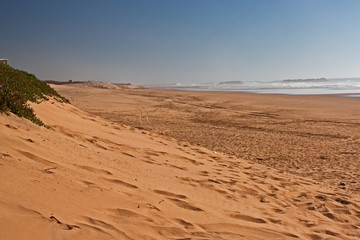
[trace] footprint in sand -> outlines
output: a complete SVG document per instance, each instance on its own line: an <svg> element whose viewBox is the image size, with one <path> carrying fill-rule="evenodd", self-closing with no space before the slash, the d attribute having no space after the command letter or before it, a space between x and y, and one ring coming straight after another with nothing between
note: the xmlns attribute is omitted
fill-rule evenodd
<svg viewBox="0 0 360 240"><path fill-rule="evenodd" d="M162 195L167 196L167 199L174 203L178 206L182 208L194 211L203 211L203 210L197 207L190 205L188 202L184 201L183 200L188 198L185 195L177 194L169 192L162 190L154 190L155 193ZM181 198L182 200L180 200Z"/></svg>
<svg viewBox="0 0 360 240"><path fill-rule="evenodd" d="M182 167L171 164L166 163L164 164L163 165L178 169L185 171L189 171L188 170L186 167Z"/></svg>
<svg viewBox="0 0 360 240"><path fill-rule="evenodd" d="M187 199L187 197L183 195L176 194L169 192L161 190L154 190L154 192L159 194L174 198Z"/></svg>
<svg viewBox="0 0 360 240"><path fill-rule="evenodd" d="M123 152L122 153L122 154L133 158L137 158L135 156L129 153Z"/></svg>
<svg viewBox="0 0 360 240"><path fill-rule="evenodd" d="M147 222L154 223L154 220L151 218L142 214L137 213L133 211L126 209L119 208L115 209L110 209L110 213L112 216L124 219L125 218L129 220L132 220L137 221L142 220Z"/></svg>
<svg viewBox="0 0 360 240"><path fill-rule="evenodd" d="M62 226L64 230L71 230L76 228L80 229L80 227L76 225L67 224L63 223L54 216L50 216L49 218L51 221L56 223Z"/></svg>
<svg viewBox="0 0 360 240"><path fill-rule="evenodd" d="M18 129L18 128L12 125L8 124L5 125L5 126L11 129L15 129L13 130L17 129Z"/></svg>
<svg viewBox="0 0 360 240"><path fill-rule="evenodd" d="M47 165L56 165L56 163L50 161L40 157L36 155L25 151L20 150L16 150L20 153L26 157L36 162L41 163Z"/></svg>
<svg viewBox="0 0 360 240"><path fill-rule="evenodd" d="M193 211L203 211L202 209L191 205L185 201L179 200L180 199L170 198L169 197L167 198L178 206L185 209Z"/></svg>
<svg viewBox="0 0 360 240"><path fill-rule="evenodd" d="M260 223L262 224L267 222L263 219L259 218L255 218L247 215L243 215L239 213L233 213L235 214L231 214L230 217L246 221L256 223Z"/></svg>
<svg viewBox="0 0 360 240"><path fill-rule="evenodd" d="M175 220L174 218L175 222L179 223L181 225L186 228L193 228L194 226L194 225L186 221L181 219L175 218Z"/></svg>
<svg viewBox="0 0 360 240"><path fill-rule="evenodd" d="M102 178L105 180L112 183L118 184L124 186L128 188L137 189L138 187L129 183L123 181L118 179L114 179Z"/></svg>
<svg viewBox="0 0 360 240"><path fill-rule="evenodd" d="M75 166L88 171L94 173L99 174L112 175L112 173L106 170L101 169L89 166L82 165L72 164Z"/></svg>
<svg viewBox="0 0 360 240"><path fill-rule="evenodd" d="M131 239L130 237L123 232L116 228L112 225L104 221L97 219L89 217L84 216L83 218L85 222L86 223L80 223L79 225L83 226L84 228L86 227L96 231L113 237L114 236L110 233L116 233L117 236L118 234L119 239Z"/></svg>
<svg viewBox="0 0 360 240"><path fill-rule="evenodd" d="M200 170L199 175L205 176L209 176L209 172L207 171L201 171Z"/></svg>

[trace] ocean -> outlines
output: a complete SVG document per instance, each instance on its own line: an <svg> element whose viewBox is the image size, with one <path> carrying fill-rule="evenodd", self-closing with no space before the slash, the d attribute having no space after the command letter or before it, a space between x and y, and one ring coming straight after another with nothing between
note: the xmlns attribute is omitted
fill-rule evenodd
<svg viewBox="0 0 360 240"><path fill-rule="evenodd" d="M360 78L345 78L329 79L322 78L318 79L296 79L276 81L233 81L210 83L199 83L187 84L181 83L160 85L161 88L193 91L218 91L241 92L261 93L268 94L294 94L298 95L327 94L337 94L346 95L350 97L360 97Z"/></svg>

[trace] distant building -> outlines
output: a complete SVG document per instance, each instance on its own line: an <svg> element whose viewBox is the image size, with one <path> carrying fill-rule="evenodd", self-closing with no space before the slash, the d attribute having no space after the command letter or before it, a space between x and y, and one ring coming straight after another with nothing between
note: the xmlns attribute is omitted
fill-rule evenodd
<svg viewBox="0 0 360 240"><path fill-rule="evenodd" d="M75 82L72 80L67 81L70 83L71 83Z"/></svg>
<svg viewBox="0 0 360 240"><path fill-rule="evenodd" d="M0 59L0 64L3 64L8 65L8 59Z"/></svg>

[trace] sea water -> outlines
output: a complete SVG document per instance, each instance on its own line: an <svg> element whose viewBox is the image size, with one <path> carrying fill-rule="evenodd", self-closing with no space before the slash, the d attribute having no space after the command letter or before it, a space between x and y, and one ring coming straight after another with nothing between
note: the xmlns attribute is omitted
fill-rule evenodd
<svg viewBox="0 0 360 240"><path fill-rule="evenodd" d="M275 94L297 94L301 95L310 94L342 94L357 97L360 92L360 78L348 78L326 79L323 78L319 79L299 79L293 80L267 81L229 81L209 83L195 83L191 84L179 83L162 85L161 87L169 89L173 89L193 91L220 91L243 92Z"/></svg>

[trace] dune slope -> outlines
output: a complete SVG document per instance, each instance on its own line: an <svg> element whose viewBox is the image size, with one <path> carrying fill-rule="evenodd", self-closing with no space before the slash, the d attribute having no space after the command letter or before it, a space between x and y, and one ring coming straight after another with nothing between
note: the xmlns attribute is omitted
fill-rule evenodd
<svg viewBox="0 0 360 240"><path fill-rule="evenodd" d="M312 180L278 172L269 168L177 141L166 140L155 134L119 125L83 112L70 105L50 101L33 106L37 115L50 129L37 126L26 120L13 116L0 115L0 239L360 239L360 202L356 196L333 190Z"/></svg>

